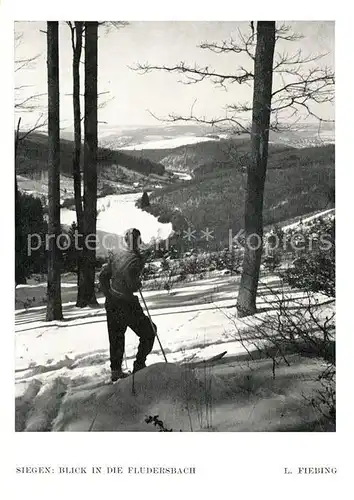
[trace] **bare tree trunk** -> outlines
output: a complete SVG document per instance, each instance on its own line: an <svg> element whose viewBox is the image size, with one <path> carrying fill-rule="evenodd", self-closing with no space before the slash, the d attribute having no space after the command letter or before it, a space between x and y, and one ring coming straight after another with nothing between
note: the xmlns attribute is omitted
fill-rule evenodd
<svg viewBox="0 0 354 500"><path fill-rule="evenodd" d="M81 189L81 120L80 97L80 64L82 48L82 44L83 22L75 22L75 39L73 39L73 65L72 69L73 73L73 103L74 125L74 146L73 169L74 191L78 231L80 232L82 228L82 219L83 215Z"/></svg>
<svg viewBox="0 0 354 500"><path fill-rule="evenodd" d="M15 285L22 284L26 284L26 278L24 270L21 264L21 251L25 243L23 235L20 229L21 209L19 198L18 184L17 182L16 167L18 146L18 128L17 130L15 140ZM20 119L19 118L18 127L20 123Z"/></svg>
<svg viewBox="0 0 354 500"><path fill-rule="evenodd" d="M49 321L62 319L61 287L60 266L60 252L55 240L60 233L60 146L59 123L59 44L58 21L47 22L47 58L48 80L48 271L47 294L47 307L46 320Z"/></svg>
<svg viewBox="0 0 354 500"><path fill-rule="evenodd" d="M248 167L245 209L245 232L246 240L242 274L237 303L237 309L239 317L256 314L256 300L262 252L263 244L263 201L268 155L269 130L271 107L274 50L275 44L275 21L258 21L257 26L257 41L254 68L254 83L251 141L251 155L252 159Z"/></svg>
<svg viewBox="0 0 354 500"><path fill-rule="evenodd" d="M15 159L15 200L17 203L18 199L18 187L16 169L17 163L17 159L19 142L20 138L19 137L20 131L21 117L19 117L16 130L15 137L15 149L14 153Z"/></svg>
<svg viewBox="0 0 354 500"><path fill-rule="evenodd" d="M83 257L81 248L83 243L82 239L83 229L83 212L81 187L82 183L81 174L81 117L80 94L80 65L82 49L83 31L83 22L76 21L74 27L70 24L72 38L73 60L72 68L73 78L73 104L74 126L74 140L73 171L74 195L77 221L77 229L79 237L78 242L78 249L76 249L77 261L77 283L79 291L79 284L83 279L81 275L83 271L82 261Z"/></svg>
<svg viewBox="0 0 354 500"><path fill-rule="evenodd" d="M85 241L83 247L83 272L80 276L77 305L80 307L97 304L95 293L95 279L96 247L95 243L96 233L97 205L97 100L98 94L97 89L98 69L97 65L98 53L98 22L85 22L85 104L84 127L84 199L83 232L85 236Z"/></svg>
<svg viewBox="0 0 354 500"><path fill-rule="evenodd" d="M22 247L25 243L22 232L18 229L20 225L21 211L19 200L19 195L17 179L16 168L18 149L19 137L19 133L21 118L19 118L17 127L15 135L15 285L22 284L26 284L26 278L25 273L20 261L21 251Z"/></svg>

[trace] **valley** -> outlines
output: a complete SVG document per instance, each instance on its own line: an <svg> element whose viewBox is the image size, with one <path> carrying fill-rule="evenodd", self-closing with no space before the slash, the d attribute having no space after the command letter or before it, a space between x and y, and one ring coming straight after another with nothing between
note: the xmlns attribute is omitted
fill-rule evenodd
<svg viewBox="0 0 354 500"><path fill-rule="evenodd" d="M122 150L108 149L118 144L112 142L113 135L101 138L98 175L98 219L97 226L99 234L122 234L125 226L135 224L143 229L146 243L154 237L168 237L173 230L180 232L190 227L200 234L207 228L213 231L213 245L225 245L230 229L235 235L243 226L244 195L247 165L249 161L249 139L244 136L226 138L225 133L217 135L200 128L176 126L172 127L140 130L135 136L136 148L140 145L140 150L127 147ZM269 226L294 218L333 207L335 150L334 145L323 140L315 146L299 147L299 137L305 145L316 135L304 128L296 133L272 135L269 152L268 171L265 194L264 223ZM45 159L46 152L45 135L33 134L22 146L27 148L30 140L30 149L21 149L16 166L18 186L21 191L40 197L45 208L47 203L47 175ZM66 138L62 142L61 192L62 224L69 225L75 220L73 182L70 172L73 143ZM143 211L137 206L143 191L149 192L150 206ZM164 145L169 141L180 146L167 148L155 146Z"/></svg>

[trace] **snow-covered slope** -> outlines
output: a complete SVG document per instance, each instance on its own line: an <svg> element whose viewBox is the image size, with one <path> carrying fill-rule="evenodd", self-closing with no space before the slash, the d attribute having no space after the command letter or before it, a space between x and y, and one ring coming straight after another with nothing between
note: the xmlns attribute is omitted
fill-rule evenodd
<svg viewBox="0 0 354 500"><path fill-rule="evenodd" d="M103 307L95 308L78 309L71 303L64 304L64 321L48 323L44 321L45 307L16 312L16 430L35 431L103 430L108 431L155 431L153 426L148 427L144 420L145 415L159 415L170 429L187 431L224 430L283 430L312 418L304 407L300 394L313 389L316 377L322 368L319 361L297 358L291 366L279 366L277 381L273 381L271 360L257 360L250 363L247 352L255 348L252 341L252 331L274 307L269 299L269 289L275 294L280 285L279 280L271 276L262 278L259 291L258 307L264 311L249 319L237 319L234 307L238 289L238 277L220 276L181 286L169 294L163 291L148 291L144 294L169 362L165 364L157 341L148 360L148 367L135 376L135 394L132 390L132 377L111 386L106 386L110 375L105 311ZM128 329L126 336L126 356L123 368L131 369L138 343L137 337ZM225 363L212 367L203 364L193 369L193 363L227 350ZM302 298L301 292L289 292L289 304ZM179 366L182 362L188 362L187 367ZM258 389L250 390L250 382ZM241 331L245 341L239 341Z"/></svg>

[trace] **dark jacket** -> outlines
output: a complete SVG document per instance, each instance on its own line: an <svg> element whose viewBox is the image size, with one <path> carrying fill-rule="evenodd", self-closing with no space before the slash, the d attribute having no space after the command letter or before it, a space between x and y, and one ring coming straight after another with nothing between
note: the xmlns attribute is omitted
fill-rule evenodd
<svg viewBox="0 0 354 500"><path fill-rule="evenodd" d="M110 257L108 263L103 266L99 276L99 280L103 291L106 297L121 298L129 300L134 299L134 292L137 292L141 286L141 274L143 270L144 264L143 258L139 252L135 252L127 248L128 249L119 249L116 254Z"/></svg>

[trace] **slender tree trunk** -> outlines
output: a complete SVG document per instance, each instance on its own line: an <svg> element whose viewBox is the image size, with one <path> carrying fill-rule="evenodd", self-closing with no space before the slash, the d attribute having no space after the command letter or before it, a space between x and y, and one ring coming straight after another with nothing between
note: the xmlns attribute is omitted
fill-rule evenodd
<svg viewBox="0 0 354 500"><path fill-rule="evenodd" d="M20 116L18 123L15 135L15 149L14 153L15 157L14 175L15 179L15 255L17 255L20 250L19 246L20 244L20 239L18 231L19 224L18 224L20 217L19 194L18 187L16 170L17 164L17 160L19 137L19 132L21 120ZM20 270L19 270L17 265L18 263L16 258L15 267L15 281L18 285L18 279L20 280L19 282L23 281ZM24 282L26 282L25 278Z"/></svg>
<svg viewBox="0 0 354 500"><path fill-rule="evenodd" d="M22 284L26 284L26 278L21 258L21 251L25 242L22 232L20 228L21 210L19 199L19 195L16 170L19 138L19 130L20 126L21 118L19 118L17 127L15 135L15 222L15 285Z"/></svg>
<svg viewBox="0 0 354 500"><path fill-rule="evenodd" d="M251 142L251 162L248 167L245 209L245 232L246 240L242 274L237 303L237 309L239 317L256 314L256 300L262 252L263 244L263 201L268 155L269 129L271 106L273 67L275 40L275 21L258 21L257 26L257 41L254 68L254 85Z"/></svg>
<svg viewBox="0 0 354 500"><path fill-rule="evenodd" d="M60 272L60 252L55 240L60 233L60 146L59 123L59 44L58 21L47 22L47 58L48 80L48 271L47 294L47 309L46 320L49 321L62 319L61 287Z"/></svg>
<svg viewBox="0 0 354 500"><path fill-rule="evenodd" d="M97 206L97 98L98 94L97 89L98 69L97 65L98 53L98 22L85 22L85 104L84 127L84 199L83 232L85 236L85 241L83 247L83 272L80 278L77 304L81 307L88 305L96 305L95 286L96 243L95 245L96 232Z"/></svg>
<svg viewBox="0 0 354 500"><path fill-rule="evenodd" d="M15 201L19 200L18 199L18 189L17 176L15 171Z"/></svg>
<svg viewBox="0 0 354 500"><path fill-rule="evenodd" d="M71 27L72 38L73 58L72 72L73 74L73 104L74 126L74 143L73 166L73 172L74 194L76 214L77 218L78 246L75 250L77 266L77 283L79 291L79 285L82 280L83 265L82 264L83 257L81 248L83 243L82 239L83 229L83 212L81 187L82 183L81 174L81 149L82 145L81 132L81 117L80 94L80 63L82 50L83 28L83 22L75 21L75 28Z"/></svg>
<svg viewBox="0 0 354 500"><path fill-rule="evenodd" d="M21 117L19 117L16 130L15 137L15 149L14 153L15 159L15 200L17 203L18 199L18 187L16 169L17 163L18 149L20 138L20 131Z"/></svg>
<svg viewBox="0 0 354 500"><path fill-rule="evenodd" d="M26 284L26 275L24 267L22 260L22 251L26 244L25 238L20 223L22 214L21 213L21 206L17 182L16 171L15 172L15 232L15 285L22 284ZM15 163L16 161L16 155L15 157ZM16 144L15 149L16 151Z"/></svg>
<svg viewBox="0 0 354 500"><path fill-rule="evenodd" d="M82 49L82 44L83 22L75 22L75 38L73 41L73 65L72 69L73 73L73 103L74 125L74 145L73 168L74 191L76 212L77 216L77 224L79 232L82 230L82 219L83 215L81 189L81 120L80 97L80 64Z"/></svg>

